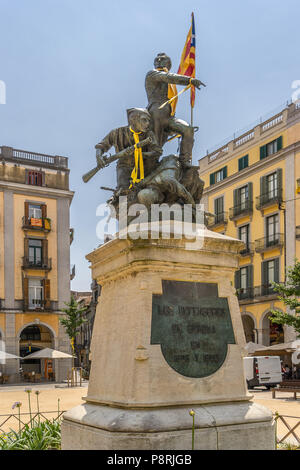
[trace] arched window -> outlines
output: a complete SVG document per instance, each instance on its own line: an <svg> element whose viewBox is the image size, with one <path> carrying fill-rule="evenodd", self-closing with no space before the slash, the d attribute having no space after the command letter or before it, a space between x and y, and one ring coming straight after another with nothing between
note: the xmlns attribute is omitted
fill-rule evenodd
<svg viewBox="0 0 300 470"><path fill-rule="evenodd" d="M40 341L41 339L41 334L40 329L38 326L32 325L34 326L29 326L23 330L20 336L20 339L23 340L27 341L29 340Z"/></svg>

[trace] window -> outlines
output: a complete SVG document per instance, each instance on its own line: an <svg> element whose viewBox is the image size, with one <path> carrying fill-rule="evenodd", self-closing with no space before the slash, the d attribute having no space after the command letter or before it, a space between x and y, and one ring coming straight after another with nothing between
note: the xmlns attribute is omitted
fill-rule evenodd
<svg viewBox="0 0 300 470"><path fill-rule="evenodd" d="M245 243L247 249L249 246L249 224L248 224L240 227L239 228L239 239Z"/></svg>
<svg viewBox="0 0 300 470"><path fill-rule="evenodd" d="M41 340L41 336L40 329L38 326L29 326L23 330L20 336L20 339L25 341L32 340L40 341Z"/></svg>
<svg viewBox="0 0 300 470"><path fill-rule="evenodd" d="M29 264L31 264L35 266L38 266L42 264L42 240L33 239L29 239L28 246L28 254Z"/></svg>
<svg viewBox="0 0 300 470"><path fill-rule="evenodd" d="M282 136L279 137L279 138L260 147L260 158L261 160L277 152L282 149Z"/></svg>
<svg viewBox="0 0 300 470"><path fill-rule="evenodd" d="M246 205L248 201L248 185L243 187L238 190L239 192L239 197L241 209L242 210L246 209Z"/></svg>
<svg viewBox="0 0 300 470"><path fill-rule="evenodd" d="M235 272L235 286L238 292L238 297L240 300L250 298L252 298L253 294L253 265L249 265L239 269L239 270Z"/></svg>
<svg viewBox="0 0 300 470"><path fill-rule="evenodd" d="M218 171L211 174L210 175L210 185L212 185L219 182L223 180L227 177L227 167L224 167Z"/></svg>
<svg viewBox="0 0 300 470"><path fill-rule="evenodd" d="M217 198L214 201L214 207L215 219L215 223L223 222L224 220L224 196Z"/></svg>
<svg viewBox="0 0 300 470"><path fill-rule="evenodd" d="M247 283L248 271L248 267L244 267L240 269L240 288L243 289L247 289Z"/></svg>
<svg viewBox="0 0 300 470"><path fill-rule="evenodd" d="M265 261L262 264L262 295L266 295L274 293L272 283L273 282L279 283L279 258L271 260Z"/></svg>
<svg viewBox="0 0 300 470"><path fill-rule="evenodd" d="M28 297L29 303L28 305L29 309L33 309L40 308L43 306L43 284L42 280L38 279L29 279L28 282Z"/></svg>
<svg viewBox="0 0 300 470"><path fill-rule="evenodd" d="M33 218L37 219L41 219L42 217L42 206L40 205L29 204L28 208L29 212L28 217L29 215L29 219Z"/></svg>
<svg viewBox="0 0 300 470"><path fill-rule="evenodd" d="M278 181L277 172L267 176L267 192L269 196L270 199L277 197L278 187Z"/></svg>
<svg viewBox="0 0 300 470"><path fill-rule="evenodd" d="M266 218L266 230L267 246L269 246L277 243L278 242L279 228L279 218L278 214L276 214Z"/></svg>
<svg viewBox="0 0 300 470"><path fill-rule="evenodd" d="M28 171L27 176L26 183L32 185L42 186L43 182L43 176L42 172L32 171Z"/></svg>
<svg viewBox="0 0 300 470"><path fill-rule="evenodd" d="M249 161L248 155L246 155L242 157L238 160L238 171L240 171L248 167L249 166L249 162L248 159Z"/></svg>

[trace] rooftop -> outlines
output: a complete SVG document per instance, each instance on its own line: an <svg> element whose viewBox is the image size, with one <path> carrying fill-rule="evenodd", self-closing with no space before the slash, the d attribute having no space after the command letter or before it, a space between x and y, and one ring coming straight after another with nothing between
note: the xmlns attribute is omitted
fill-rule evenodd
<svg viewBox="0 0 300 470"><path fill-rule="evenodd" d="M40 167L63 170L68 170L68 159L67 157L55 155L56 156L45 154L17 149L10 147L4 146L0 146L0 162L12 162L18 164L28 164L35 165Z"/></svg>

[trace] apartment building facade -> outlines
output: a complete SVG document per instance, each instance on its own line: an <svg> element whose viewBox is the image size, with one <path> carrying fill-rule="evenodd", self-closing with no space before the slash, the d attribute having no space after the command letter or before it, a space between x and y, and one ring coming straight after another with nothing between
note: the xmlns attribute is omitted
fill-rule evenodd
<svg viewBox="0 0 300 470"><path fill-rule="evenodd" d="M69 340L59 321L61 310L70 299L70 229L69 214L73 193L69 188L69 179L68 158L60 156L53 156L1 146L0 151L0 339L7 352L22 357L43 348L48 347L67 352L71 351ZM25 371L32 371L43 376L47 374L42 360L26 361L11 359L0 365L2 372L8 376L10 382L18 381L20 367ZM57 381L66 378L66 370L70 367L69 360L56 360L52 365Z"/></svg>
<svg viewBox="0 0 300 470"><path fill-rule="evenodd" d="M206 211L210 213L208 227L210 229L244 241L246 247L240 252L239 268L232 281L238 295L246 340L268 345L295 339L294 331L290 328L272 324L269 319L271 309L276 308L285 312L285 306L278 301L271 282L284 282L286 267L293 265L295 258L300 259L300 103L291 103L282 108L279 112L228 142L199 160L200 176L205 182L205 187L203 201Z"/></svg>

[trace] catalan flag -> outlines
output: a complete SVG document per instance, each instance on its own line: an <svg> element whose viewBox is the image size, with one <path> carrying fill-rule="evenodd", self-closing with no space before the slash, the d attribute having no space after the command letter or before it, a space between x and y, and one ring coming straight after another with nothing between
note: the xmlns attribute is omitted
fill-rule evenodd
<svg viewBox="0 0 300 470"><path fill-rule="evenodd" d="M179 68L177 73L183 75L189 76L190 77L195 78L195 48L196 44L195 37L195 32L194 13L192 13L191 26L189 30L184 48L181 56L181 60ZM195 88L193 85L191 89L190 101L192 109L194 107L195 97Z"/></svg>

